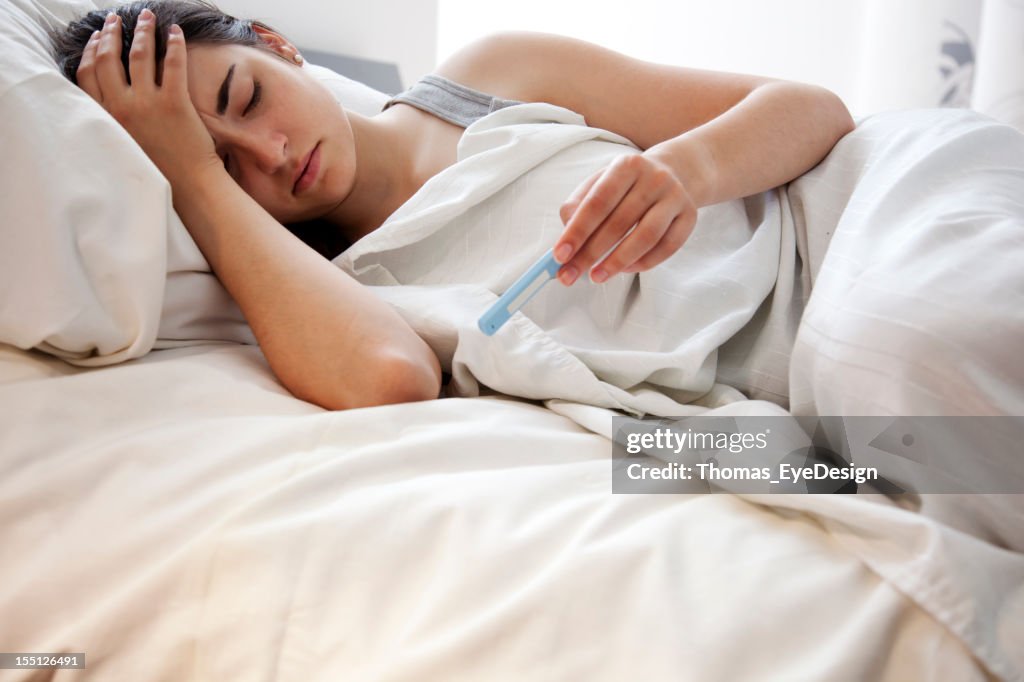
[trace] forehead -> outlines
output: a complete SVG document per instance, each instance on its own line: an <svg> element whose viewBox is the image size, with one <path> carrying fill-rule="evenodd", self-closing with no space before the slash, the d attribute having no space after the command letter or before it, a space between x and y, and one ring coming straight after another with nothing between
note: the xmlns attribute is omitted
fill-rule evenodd
<svg viewBox="0 0 1024 682"><path fill-rule="evenodd" d="M203 113L215 113L218 93L231 67L234 66L233 80L242 79L252 74L256 69L270 65L276 58L266 51L258 48L232 44L230 45L198 45L188 48L188 88L191 99L198 110Z"/></svg>

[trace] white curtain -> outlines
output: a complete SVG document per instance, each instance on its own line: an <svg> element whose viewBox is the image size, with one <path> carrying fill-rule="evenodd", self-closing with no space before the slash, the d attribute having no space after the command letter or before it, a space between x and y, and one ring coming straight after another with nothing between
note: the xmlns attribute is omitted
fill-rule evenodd
<svg viewBox="0 0 1024 682"><path fill-rule="evenodd" d="M971 104L977 109L1024 131L1024 0L986 0L982 16L978 54L978 66L976 70Z"/></svg>
<svg viewBox="0 0 1024 682"><path fill-rule="evenodd" d="M858 108L863 112L916 107L969 107L1024 130L1024 0L866 0L862 32Z"/></svg>

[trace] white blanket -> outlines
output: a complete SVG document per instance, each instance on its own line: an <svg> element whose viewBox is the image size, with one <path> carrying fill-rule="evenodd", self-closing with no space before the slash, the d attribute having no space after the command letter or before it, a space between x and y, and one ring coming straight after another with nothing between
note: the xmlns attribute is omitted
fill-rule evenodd
<svg viewBox="0 0 1024 682"><path fill-rule="evenodd" d="M0 345L0 611L0 640L7 651L84 651L88 669L66 673L100 682L130 680L282 680L692 680L865 679L898 682L910 679L1021 679L1021 557L964 536L950 541L933 522L912 512L851 496L611 495L610 442L537 405L492 396L328 413L293 398L278 384L256 348L225 344L156 352L119 366L88 370ZM4 671L12 682L38 679L28 671Z"/></svg>

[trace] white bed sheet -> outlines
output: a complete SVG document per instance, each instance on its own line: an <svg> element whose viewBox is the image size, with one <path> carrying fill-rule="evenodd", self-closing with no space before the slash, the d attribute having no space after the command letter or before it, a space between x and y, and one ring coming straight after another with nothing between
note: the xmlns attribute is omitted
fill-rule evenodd
<svg viewBox="0 0 1024 682"><path fill-rule="evenodd" d="M890 545L914 542L915 514L848 496L774 496L748 500L732 495L611 495L609 441L534 403L490 396L329 413L287 395L254 347L220 344L160 351L119 366L75 369L51 357L0 346L0 547L0 640L7 651L85 651L88 677L62 670L54 680L450 680L991 679L980 659L1006 666L1005 655L976 651L862 559L858 543L884 555ZM941 542L916 567L943 566ZM6 672L5 680L35 680L29 672ZM1005 666L998 674L1009 680L1020 671Z"/></svg>

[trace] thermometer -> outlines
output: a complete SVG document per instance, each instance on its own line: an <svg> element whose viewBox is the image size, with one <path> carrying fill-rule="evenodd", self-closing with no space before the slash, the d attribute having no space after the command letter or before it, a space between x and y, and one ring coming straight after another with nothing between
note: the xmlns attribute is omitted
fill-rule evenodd
<svg viewBox="0 0 1024 682"><path fill-rule="evenodd" d="M492 336L518 310L526 304L546 283L555 277L562 264L555 260L552 250L549 250L514 283L478 321L478 326L485 335Z"/></svg>

